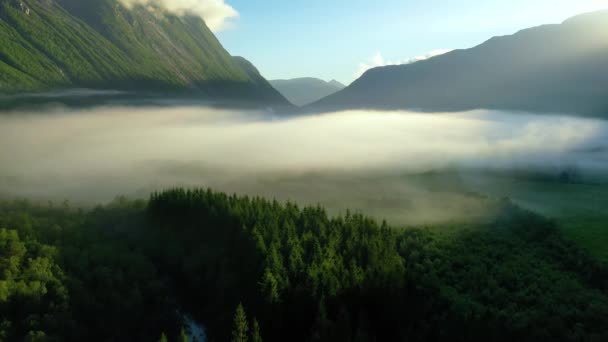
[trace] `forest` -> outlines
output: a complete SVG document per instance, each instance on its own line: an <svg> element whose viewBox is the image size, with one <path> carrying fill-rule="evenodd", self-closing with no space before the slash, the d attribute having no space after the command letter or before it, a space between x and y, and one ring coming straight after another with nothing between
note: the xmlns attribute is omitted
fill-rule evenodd
<svg viewBox="0 0 608 342"><path fill-rule="evenodd" d="M502 200L499 212L490 222L395 228L359 213L347 212L340 216L331 216L320 206L305 207L258 198L232 195L201 189L175 189L151 194L149 201L118 198L111 203L90 209L75 208L68 203L36 203L25 200L0 201L0 341L187 341L186 315L203 324L209 341L607 341L608 333L608 267L562 236L554 222Z"/></svg>

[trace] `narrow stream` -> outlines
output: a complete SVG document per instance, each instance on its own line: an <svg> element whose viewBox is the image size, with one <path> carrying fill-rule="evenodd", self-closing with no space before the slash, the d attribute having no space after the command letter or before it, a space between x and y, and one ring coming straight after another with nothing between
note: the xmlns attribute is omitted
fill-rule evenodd
<svg viewBox="0 0 608 342"><path fill-rule="evenodd" d="M206 333L203 325L197 322L188 315L184 315L183 317L189 339L189 342L206 342Z"/></svg>

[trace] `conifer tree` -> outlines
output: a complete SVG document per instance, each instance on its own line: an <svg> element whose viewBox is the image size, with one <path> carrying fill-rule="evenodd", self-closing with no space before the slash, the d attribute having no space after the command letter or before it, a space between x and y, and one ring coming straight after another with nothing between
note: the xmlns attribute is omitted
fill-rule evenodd
<svg viewBox="0 0 608 342"><path fill-rule="evenodd" d="M232 342L248 342L248 329L249 331L246 314L242 304L239 304L237 308L235 313L233 326L232 337Z"/></svg>
<svg viewBox="0 0 608 342"><path fill-rule="evenodd" d="M253 321L253 329L251 337L251 342L262 342L262 340L259 323L258 322L256 318L254 318Z"/></svg>
<svg viewBox="0 0 608 342"><path fill-rule="evenodd" d="M180 334L179 341L182 342L189 342L189 339L187 334L186 333L184 328L182 326L181 332L180 330Z"/></svg>

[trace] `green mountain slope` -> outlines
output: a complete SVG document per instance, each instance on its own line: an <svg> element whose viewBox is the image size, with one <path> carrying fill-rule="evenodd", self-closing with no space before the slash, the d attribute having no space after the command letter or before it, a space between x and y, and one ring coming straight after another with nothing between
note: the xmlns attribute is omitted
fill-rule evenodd
<svg viewBox="0 0 608 342"><path fill-rule="evenodd" d="M116 0L0 0L0 93L14 93L26 91L41 91L62 88L83 87L128 90L186 91L210 95L262 100L280 103L287 103L259 74L254 76L227 52L201 19L197 17L171 15L161 10L138 7L127 9Z"/></svg>

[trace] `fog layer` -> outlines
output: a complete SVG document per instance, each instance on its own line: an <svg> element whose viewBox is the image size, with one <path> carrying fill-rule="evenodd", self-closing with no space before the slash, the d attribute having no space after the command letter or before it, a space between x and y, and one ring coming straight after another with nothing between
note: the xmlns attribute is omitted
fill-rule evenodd
<svg viewBox="0 0 608 342"><path fill-rule="evenodd" d="M0 115L0 195L91 202L108 201L117 195L144 196L150 191L175 186L197 186L308 203L321 203L335 210L343 210L348 206L385 216L406 212L412 219L447 219L464 209L478 206L476 200L459 192L450 192L447 185L433 190L404 175L422 174L434 170L527 169L557 174L562 170L575 167L591 174L602 174L608 168L608 122L570 117L477 111L457 114L355 111L281 120L264 112L239 112L196 107L152 108L104 107L92 110L67 112L57 110L45 114L21 112ZM429 213L424 210L434 207L439 210Z"/></svg>

